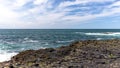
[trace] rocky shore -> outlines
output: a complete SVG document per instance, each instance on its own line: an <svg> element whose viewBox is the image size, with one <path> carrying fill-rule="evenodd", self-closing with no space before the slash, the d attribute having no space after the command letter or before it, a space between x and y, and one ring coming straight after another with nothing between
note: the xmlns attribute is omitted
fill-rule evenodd
<svg viewBox="0 0 120 68"><path fill-rule="evenodd" d="M11 58L11 60L9 61L4 62L0 63L0 68L120 68L120 40L98 40L100 41L94 40L88 40L84 41L77 41L72 43L68 46L64 46L57 48L51 48L35 50L29 50L21 52L17 55Z"/></svg>

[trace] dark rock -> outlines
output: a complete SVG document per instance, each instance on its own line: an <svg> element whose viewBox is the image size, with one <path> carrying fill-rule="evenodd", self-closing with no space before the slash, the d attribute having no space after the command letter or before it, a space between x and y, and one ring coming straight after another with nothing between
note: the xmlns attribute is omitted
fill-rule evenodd
<svg viewBox="0 0 120 68"><path fill-rule="evenodd" d="M12 64L8 67L11 68L19 68L17 67L26 68L61 68L93 68L109 68L110 65L114 66L118 66L118 68L120 68L120 40L98 40L100 41L94 40L88 40L84 41L79 41L71 43L69 46L64 46L54 49L55 48L50 48L35 50L28 50L20 52L19 54L11 58L11 60L7 62L0 63L0 68L8 66L6 65L8 64Z"/></svg>
<svg viewBox="0 0 120 68"><path fill-rule="evenodd" d="M10 65L9 68L14 68L14 66L12 65Z"/></svg>
<svg viewBox="0 0 120 68"><path fill-rule="evenodd" d="M83 66L79 67L81 66L70 66L67 68L85 68Z"/></svg>
<svg viewBox="0 0 120 68"><path fill-rule="evenodd" d="M39 65L40 64L35 64L32 66L38 67Z"/></svg>

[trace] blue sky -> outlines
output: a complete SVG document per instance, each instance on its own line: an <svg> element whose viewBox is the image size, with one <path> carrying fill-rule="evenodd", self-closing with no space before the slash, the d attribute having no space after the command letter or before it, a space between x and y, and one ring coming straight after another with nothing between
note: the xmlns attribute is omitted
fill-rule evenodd
<svg viewBox="0 0 120 68"><path fill-rule="evenodd" d="M0 0L0 28L3 29L72 29L70 28L75 29L120 29L120 0Z"/></svg>

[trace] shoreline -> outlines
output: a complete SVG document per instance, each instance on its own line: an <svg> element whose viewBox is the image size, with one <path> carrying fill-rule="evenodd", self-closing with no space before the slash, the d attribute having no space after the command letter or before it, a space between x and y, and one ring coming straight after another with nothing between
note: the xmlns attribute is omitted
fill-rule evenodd
<svg viewBox="0 0 120 68"><path fill-rule="evenodd" d="M4 62L0 62L0 68L6 68L4 67L13 68L19 68L17 67L26 68L103 68L115 68L113 67L119 68L120 66L120 40L115 40L115 39L113 40L91 40L81 41L77 41L72 43L68 46L64 46L57 48L50 48L35 50L29 50L23 51L16 55L11 58L11 60Z"/></svg>

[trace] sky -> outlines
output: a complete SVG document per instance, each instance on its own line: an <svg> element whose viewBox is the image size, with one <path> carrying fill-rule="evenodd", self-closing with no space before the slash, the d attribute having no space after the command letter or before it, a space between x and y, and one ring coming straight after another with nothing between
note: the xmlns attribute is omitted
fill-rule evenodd
<svg viewBox="0 0 120 68"><path fill-rule="evenodd" d="M0 29L120 29L120 0L0 0Z"/></svg>

